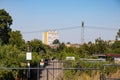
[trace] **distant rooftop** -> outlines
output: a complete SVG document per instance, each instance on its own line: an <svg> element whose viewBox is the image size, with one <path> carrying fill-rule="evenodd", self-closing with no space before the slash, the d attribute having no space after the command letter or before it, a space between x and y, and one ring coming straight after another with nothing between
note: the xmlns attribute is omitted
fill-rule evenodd
<svg viewBox="0 0 120 80"><path fill-rule="evenodd" d="M116 54L110 53L111 54L106 54L106 56L113 57L120 57L120 54Z"/></svg>

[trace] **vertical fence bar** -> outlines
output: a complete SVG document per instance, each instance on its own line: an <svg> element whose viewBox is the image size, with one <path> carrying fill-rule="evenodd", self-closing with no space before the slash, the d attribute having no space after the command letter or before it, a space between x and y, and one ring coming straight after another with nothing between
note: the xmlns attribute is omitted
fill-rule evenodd
<svg viewBox="0 0 120 80"><path fill-rule="evenodd" d="M39 67L39 61L37 67L39 68L35 70L37 70L37 80L40 80L39 75L40 77L39 70L40 70Z"/></svg>
<svg viewBox="0 0 120 80"><path fill-rule="evenodd" d="M27 77L28 79L26 80L30 80L30 62L28 60L28 70Z"/></svg>
<svg viewBox="0 0 120 80"><path fill-rule="evenodd" d="M48 69L46 69L47 73L46 74L46 80L48 80L49 75L48 74Z"/></svg>
<svg viewBox="0 0 120 80"><path fill-rule="evenodd" d="M53 80L54 80L54 60L53 62Z"/></svg>

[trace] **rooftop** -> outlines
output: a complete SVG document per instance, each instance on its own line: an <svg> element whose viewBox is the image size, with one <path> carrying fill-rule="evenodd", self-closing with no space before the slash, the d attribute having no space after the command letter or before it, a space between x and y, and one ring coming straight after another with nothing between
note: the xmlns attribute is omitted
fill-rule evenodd
<svg viewBox="0 0 120 80"><path fill-rule="evenodd" d="M106 54L106 56L113 57L120 57L120 54L116 54L110 53L111 54Z"/></svg>

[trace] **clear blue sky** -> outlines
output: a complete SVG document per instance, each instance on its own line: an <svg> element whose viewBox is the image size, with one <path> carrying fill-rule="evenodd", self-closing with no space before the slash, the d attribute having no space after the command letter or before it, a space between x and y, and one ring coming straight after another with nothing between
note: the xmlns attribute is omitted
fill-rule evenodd
<svg viewBox="0 0 120 80"><path fill-rule="evenodd" d="M23 37L27 42L27 40L31 40L35 38L43 40L42 39L42 32L31 33L27 34L23 33L24 32L38 31L45 30L60 28L72 27L77 26L81 26L81 21L83 21L85 22L85 26L103 27L108 28L112 28L119 29L120 27L120 0L0 0L0 9L4 9L12 16L13 20L13 25L10 27L14 30L20 30L23 36ZM97 29L91 28L85 28L85 42L92 41L93 41L97 38L100 37L105 40L114 40L115 38L115 36L118 30ZM81 37L81 30L79 27L78 29L66 30L59 31L59 35L60 39L61 42L65 42L80 43Z"/></svg>

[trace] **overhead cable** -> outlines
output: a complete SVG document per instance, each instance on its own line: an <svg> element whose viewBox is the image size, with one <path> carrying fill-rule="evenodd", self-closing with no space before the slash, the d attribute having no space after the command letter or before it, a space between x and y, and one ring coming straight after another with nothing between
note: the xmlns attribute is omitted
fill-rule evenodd
<svg viewBox="0 0 120 80"><path fill-rule="evenodd" d="M22 32L23 34L36 33L41 32L45 32L51 30L55 30L59 31L64 30L68 30L80 28L83 26L73 26L75 27L68 27L62 28L58 28L46 30L42 30L34 31L26 32ZM118 28L111 28L109 27L110 28L106 27L93 26L84 26L86 28L91 29L95 29L108 30L118 30Z"/></svg>

